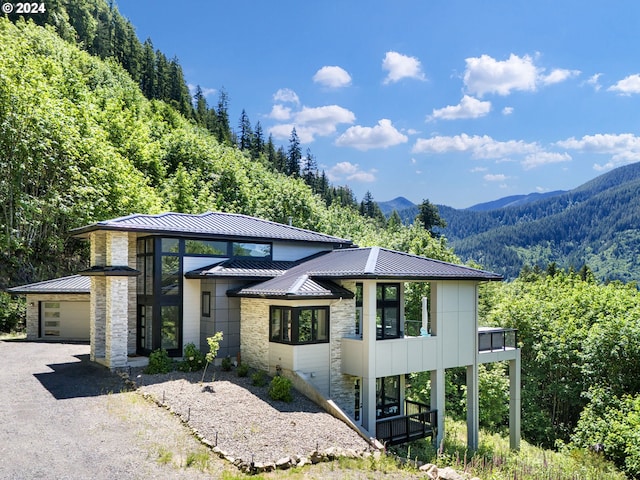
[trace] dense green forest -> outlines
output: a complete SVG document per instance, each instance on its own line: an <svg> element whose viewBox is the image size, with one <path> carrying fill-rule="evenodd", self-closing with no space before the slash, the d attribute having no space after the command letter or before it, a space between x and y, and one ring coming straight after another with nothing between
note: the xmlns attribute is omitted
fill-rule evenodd
<svg viewBox="0 0 640 480"><path fill-rule="evenodd" d="M317 168L312 152L303 152L294 130L287 147L276 147L243 112L234 133L227 115L228 100L223 90L217 106L210 108L200 93L181 102L178 85L185 85L177 60L170 76L177 89L156 89L165 63L148 41L141 45L132 26L103 1L52 2L46 27L18 19L0 18L0 169L0 288L71 273L86 266L87 246L68 237L68 229L134 212L151 213L163 211L196 212L215 210L242 213L277 221L353 239L358 245L377 245L449 261L459 261L439 228L431 203L424 201L418 221L406 226L397 214L386 220L369 192L358 204L348 188L332 186ZM480 313L482 324L518 328L522 350L523 394L523 436L531 442L557 448L589 448L602 443L605 455L632 476L640 476L640 383L635 375L640 369L640 305L636 286L617 281L601 284L597 279L603 268L596 260L603 250L593 250L594 257L577 257L574 271L528 256L510 241L511 236L524 236L550 249L549 237L570 255L579 247L561 244L567 235L576 233L590 243L601 241L594 232L611 235L609 249L633 248L637 239L635 185L604 176L599 181L543 204L537 201L529 222L509 211L487 220L453 219L440 210L449 227L486 229L489 224L505 229L488 243L475 244L485 256L469 256L485 267L504 250L512 253L513 281L482 286ZM482 425L488 429L503 432L508 384L502 364L482 369L480 380ZM459 372L447 372L450 414L464 416L464 380ZM0 294L0 331L21 314L18 305ZM410 287L407 315L418 309L423 288ZM415 397L427 395L428 381L411 381ZM545 220L549 213L561 216L564 231ZM631 276L637 263L615 267ZM153 60L143 70L144 51ZM128 53L141 53L135 62ZM603 219L593 220L593 210ZM105 18L114 30L105 29ZM543 267L521 268L540 263Z"/></svg>

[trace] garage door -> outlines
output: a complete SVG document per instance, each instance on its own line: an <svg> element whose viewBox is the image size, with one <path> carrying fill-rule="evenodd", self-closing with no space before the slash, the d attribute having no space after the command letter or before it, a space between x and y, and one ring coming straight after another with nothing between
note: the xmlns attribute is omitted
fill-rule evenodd
<svg viewBox="0 0 640 480"><path fill-rule="evenodd" d="M66 339L89 340L89 302L55 301L40 301L41 323L41 335L44 338L57 339Z"/></svg>

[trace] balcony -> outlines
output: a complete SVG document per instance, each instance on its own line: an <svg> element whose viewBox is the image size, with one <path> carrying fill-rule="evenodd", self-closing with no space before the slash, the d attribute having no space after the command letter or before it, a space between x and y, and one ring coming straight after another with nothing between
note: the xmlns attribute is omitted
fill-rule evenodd
<svg viewBox="0 0 640 480"><path fill-rule="evenodd" d="M517 348L517 330L509 328L489 327L478 327L478 350L480 353L513 350Z"/></svg>
<svg viewBox="0 0 640 480"><path fill-rule="evenodd" d="M377 421L376 424L376 438L387 445L395 445L405 443L427 437L435 438L437 431L437 410L430 410L428 406L414 401L405 400L405 411L406 415Z"/></svg>

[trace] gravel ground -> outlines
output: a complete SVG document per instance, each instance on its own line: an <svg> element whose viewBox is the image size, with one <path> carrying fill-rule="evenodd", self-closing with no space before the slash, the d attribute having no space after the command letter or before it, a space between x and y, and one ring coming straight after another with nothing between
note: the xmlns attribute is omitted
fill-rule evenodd
<svg viewBox="0 0 640 480"><path fill-rule="evenodd" d="M293 402L273 401L268 396L268 386L252 386L251 374L246 377L238 377L235 371L225 372L216 366L215 381L200 383L202 372L188 373L174 372L163 375L146 375L138 371L132 372L132 378L138 385L141 393L153 396L157 402L164 405L179 416L211 443L231 456L249 462L274 463L280 459L293 456L308 457L315 451L322 452L332 448L337 451L359 453L370 451L368 442L345 424L324 411L314 403L294 390ZM210 380L213 373L210 366L205 379Z"/></svg>

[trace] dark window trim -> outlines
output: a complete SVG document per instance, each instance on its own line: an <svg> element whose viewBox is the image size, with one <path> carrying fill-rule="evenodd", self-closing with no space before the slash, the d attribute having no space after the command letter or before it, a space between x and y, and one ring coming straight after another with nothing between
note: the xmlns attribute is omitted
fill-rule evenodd
<svg viewBox="0 0 640 480"><path fill-rule="evenodd" d="M376 311L381 310L382 312L381 324L384 328L385 322L385 311L386 307L396 307L398 313L396 333L390 335L386 335L386 330L382 328L379 335L376 331L376 339L379 340L401 338L401 283L376 283L376 298L377 296L377 289L382 288L382 298L376 300ZM392 300L388 300L384 298L385 294L385 287L389 286L393 286L396 287L397 293L397 298Z"/></svg>
<svg viewBox="0 0 640 480"><path fill-rule="evenodd" d="M401 414L400 406L401 406L400 378L399 374L394 376L384 377L380 377L375 380L380 382L380 389L376 389L376 417L377 419L397 416ZM394 398L391 402L385 386L387 379L395 379L397 385L395 388L394 395L398 398Z"/></svg>
<svg viewBox="0 0 640 480"><path fill-rule="evenodd" d="M210 317L211 315L211 292L207 291L203 291L202 294L201 308L203 317Z"/></svg>
<svg viewBox="0 0 640 480"><path fill-rule="evenodd" d="M304 306L294 307L275 305L270 306L269 325L269 341L272 343L278 343L292 345L305 345L330 343L330 310L329 306ZM326 311L326 339L314 340L303 342L299 342L299 320L300 312L304 310L321 311ZM273 329L273 321L274 313L278 308L282 311L280 329L280 334L279 338L274 338ZM285 318L284 312L288 312L288 317L291 324L291 339L286 340L281 337L284 330L282 323L282 319ZM312 333L314 331L317 339L317 323L316 314L312 315Z"/></svg>

